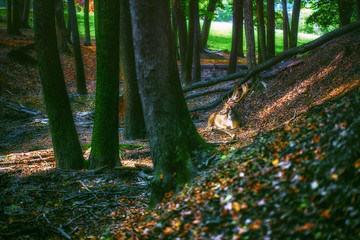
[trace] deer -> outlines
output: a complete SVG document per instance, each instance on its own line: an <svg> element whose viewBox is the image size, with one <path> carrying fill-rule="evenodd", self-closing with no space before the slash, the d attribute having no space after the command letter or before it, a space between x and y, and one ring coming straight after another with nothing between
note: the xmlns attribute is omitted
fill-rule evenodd
<svg viewBox="0 0 360 240"><path fill-rule="evenodd" d="M224 107L219 111L211 114L208 120L208 127L212 129L216 129L220 130L225 129L234 129L239 127L240 125L240 119L238 114L234 108L234 105L244 99L249 90L248 86L249 85L245 84L240 87L242 87L242 91L241 96L239 96L240 94L239 87L235 85L234 91L231 97L224 103Z"/></svg>

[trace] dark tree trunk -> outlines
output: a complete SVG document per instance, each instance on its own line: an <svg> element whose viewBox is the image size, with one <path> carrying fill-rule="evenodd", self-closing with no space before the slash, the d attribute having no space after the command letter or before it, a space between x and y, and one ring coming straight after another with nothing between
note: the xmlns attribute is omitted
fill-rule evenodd
<svg viewBox="0 0 360 240"><path fill-rule="evenodd" d="M84 3L84 20L85 34L85 38L84 45L87 46L91 46L90 30L89 17L89 0L85 0Z"/></svg>
<svg viewBox="0 0 360 240"><path fill-rule="evenodd" d="M199 0L189 0L189 29L188 33L189 32L187 40L186 56L185 60L184 71L183 81L185 85L187 85L191 83L192 79L192 71L193 59L194 45L195 25L195 6L198 1Z"/></svg>
<svg viewBox="0 0 360 240"><path fill-rule="evenodd" d="M72 45L71 34L72 31L71 26L71 21L70 16L68 16L67 31L67 39L68 43Z"/></svg>
<svg viewBox="0 0 360 240"><path fill-rule="evenodd" d="M71 27L73 39L73 44L75 60L76 67L77 81L77 93L81 95L86 95L87 93L85 76L81 51L79 35L77 20L75 7L74 0L68 0L68 8L70 21L71 23Z"/></svg>
<svg viewBox="0 0 360 240"><path fill-rule="evenodd" d="M287 2L286 0L282 0L282 4L283 18L283 47L284 51L288 49L289 47L288 41L289 37L289 23L287 7Z"/></svg>
<svg viewBox="0 0 360 240"><path fill-rule="evenodd" d="M136 139L141 139L145 138L146 134L146 130L141 101L138 87L134 52L132 30L131 21L131 17L129 5L129 0L120 0L120 62L122 75L124 83L125 116L124 123L125 121L124 138L129 140Z"/></svg>
<svg viewBox="0 0 360 240"><path fill-rule="evenodd" d="M12 32L12 0L7 0L7 32L11 34Z"/></svg>
<svg viewBox="0 0 360 240"><path fill-rule="evenodd" d="M13 7L12 22L11 33L14 34L21 34L20 30L21 20L21 11L20 0L13 0Z"/></svg>
<svg viewBox="0 0 360 240"><path fill-rule="evenodd" d="M360 20L360 0L356 0L356 6L357 20Z"/></svg>
<svg viewBox="0 0 360 240"><path fill-rule="evenodd" d="M183 79L186 59L187 45L187 27L185 15L185 9L184 9L186 2L185 0L174 0L173 9L174 17L176 26L178 31L179 37L180 58L181 66L181 79Z"/></svg>
<svg viewBox="0 0 360 240"><path fill-rule="evenodd" d="M199 0L195 0L194 9L194 37L193 62L194 67L193 68L193 77L192 82L199 82L201 79L201 73L200 56L201 44L200 31L199 12Z"/></svg>
<svg viewBox="0 0 360 240"><path fill-rule="evenodd" d="M294 0L294 4L293 9L291 23L290 38L289 40L290 44L290 48L293 48L297 46L298 33L298 29L300 13L301 4L301 0Z"/></svg>
<svg viewBox="0 0 360 240"><path fill-rule="evenodd" d="M30 0L24 0L20 2L21 8L20 6L21 11L21 15L20 20L21 20L20 25L22 28L30 28L29 23L30 5Z"/></svg>
<svg viewBox="0 0 360 240"><path fill-rule="evenodd" d="M274 56L275 56L275 15L274 0L267 0L267 51L269 55L267 56L270 58Z"/></svg>
<svg viewBox="0 0 360 240"><path fill-rule="evenodd" d="M243 35L244 29L244 22L243 24L244 18L244 0L238 0L240 5L239 14L240 15L239 20L240 18L239 29L238 46L238 57L244 57L244 48L243 50L244 39Z"/></svg>
<svg viewBox="0 0 360 240"><path fill-rule="evenodd" d="M201 45L202 49L205 49L207 47L207 43L210 31L211 23L213 18L216 5L216 4L218 0L209 0L208 6L207 9L207 13L205 16L203 23L201 34Z"/></svg>
<svg viewBox="0 0 360 240"><path fill-rule="evenodd" d="M233 0L233 16L232 41L231 52L229 62L228 74L230 74L236 72L236 68L238 53L238 47L239 41L238 43L239 33L239 26L241 23L240 14L240 0Z"/></svg>
<svg viewBox="0 0 360 240"><path fill-rule="evenodd" d="M247 52L246 56L248 68L249 69L253 68L256 64L255 47L254 26L253 20L252 1L250 0L244 0L244 10L245 30L246 40Z"/></svg>
<svg viewBox="0 0 360 240"><path fill-rule="evenodd" d="M173 41L171 35L169 2L160 0L131 0L131 10L133 22L133 27L134 45L140 93L142 101L147 131L149 136L152 159L154 164L154 174L152 182L152 194L150 206L153 206L161 201L165 194L172 191L176 191L178 187L188 182L194 176L195 170L192 158L192 153L196 150L208 146L197 132L195 127L192 121L182 92L177 68Z"/></svg>
<svg viewBox="0 0 360 240"><path fill-rule="evenodd" d="M340 23L340 27L342 27L350 23L354 7L354 1L352 0L338 0L339 14Z"/></svg>
<svg viewBox="0 0 360 240"><path fill-rule="evenodd" d="M109 169L113 169L116 165L121 165L119 155L119 138L118 127L119 117L118 113L119 109L119 24L120 20L119 16L120 12L118 0L95 0L95 21L96 43L97 69L96 90L95 113L94 126L93 128L91 152L89 157L91 170L106 166Z"/></svg>
<svg viewBox="0 0 360 240"><path fill-rule="evenodd" d="M59 48L61 52L69 52L69 49L67 41L66 25L65 24L64 11L63 7L62 0L56 0L55 3L55 13L57 29L58 37L58 42Z"/></svg>
<svg viewBox="0 0 360 240"><path fill-rule="evenodd" d="M264 6L263 0L256 0L257 15L258 27L258 35L259 43L258 41L259 47L259 55L258 60L260 64L268 59L268 57L266 45L265 26L264 21L264 13L263 4Z"/></svg>
<svg viewBox="0 0 360 240"><path fill-rule="evenodd" d="M84 160L72 116L70 104L67 93L56 42L54 7L54 1L34 1L34 28L36 47L37 58L46 108L49 120L53 146L57 167L67 169L79 169L83 168Z"/></svg>

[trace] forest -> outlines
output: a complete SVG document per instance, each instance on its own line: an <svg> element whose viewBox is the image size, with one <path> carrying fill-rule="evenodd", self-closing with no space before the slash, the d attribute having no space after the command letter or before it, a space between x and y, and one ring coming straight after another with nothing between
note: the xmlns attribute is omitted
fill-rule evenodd
<svg viewBox="0 0 360 240"><path fill-rule="evenodd" d="M360 239L360 0L175 0L169 1L143 0L0 0L0 239L292 239Z"/></svg>

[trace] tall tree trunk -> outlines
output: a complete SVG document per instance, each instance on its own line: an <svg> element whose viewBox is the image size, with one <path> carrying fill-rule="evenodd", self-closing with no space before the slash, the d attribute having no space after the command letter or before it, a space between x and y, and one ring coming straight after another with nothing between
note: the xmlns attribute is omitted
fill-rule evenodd
<svg viewBox="0 0 360 240"><path fill-rule="evenodd" d="M21 20L21 15L20 0L13 0L13 7L12 22L11 33L14 34L21 34L20 30Z"/></svg>
<svg viewBox="0 0 360 240"><path fill-rule="evenodd" d="M263 0L256 0L257 15L258 27L259 51L258 59L259 63L265 62L268 58L267 50L266 45L265 27L264 20L264 13L263 4L264 6Z"/></svg>
<svg viewBox="0 0 360 240"><path fill-rule="evenodd" d="M282 4L283 18L283 49L284 51L288 49L289 47L288 41L289 37L289 23L287 7L287 0L282 0Z"/></svg>
<svg viewBox="0 0 360 240"><path fill-rule="evenodd" d="M85 38L84 45L87 46L91 46L90 30L89 17L89 0L85 0L84 3L84 20L85 34Z"/></svg>
<svg viewBox="0 0 360 240"><path fill-rule="evenodd" d="M244 10L244 0L238 0L240 5L239 14L240 15L239 20L240 18L239 29L238 46L238 57L244 57L244 47L243 49L244 39L243 35L244 29Z"/></svg>
<svg viewBox="0 0 360 240"><path fill-rule="evenodd" d="M290 48L293 48L297 46L298 33L298 29L300 13L301 4L301 0L294 0L293 12L292 13L291 26L289 42L290 42Z"/></svg>
<svg viewBox="0 0 360 240"><path fill-rule="evenodd" d="M58 38L59 39L58 42L59 48L61 52L69 52L69 49L67 41L66 25L65 24L64 11L63 7L62 0L55 0L55 11L56 23L58 31L57 31L59 35Z"/></svg>
<svg viewBox="0 0 360 240"><path fill-rule="evenodd" d="M71 26L71 21L70 16L68 16L67 31L67 39L68 43L72 45L71 34L72 31Z"/></svg>
<svg viewBox="0 0 360 240"><path fill-rule="evenodd" d="M152 182L152 194L150 206L153 206L161 201L166 192L176 191L178 187L191 180L195 173L195 169L192 158L192 153L196 150L208 146L197 132L195 127L191 119L182 91L177 68L173 41L171 35L169 2L160 0L130 0L133 25L134 46L140 93L146 122L146 126L150 142L151 154L154 165L154 174Z"/></svg>
<svg viewBox="0 0 360 240"><path fill-rule="evenodd" d="M11 34L12 32L12 0L7 0L7 32Z"/></svg>
<svg viewBox="0 0 360 240"><path fill-rule="evenodd" d="M173 12L176 26L178 31L179 37L180 58L181 66L181 78L183 81L185 67L187 47L187 27L185 15L185 10L184 8L186 4L186 0L174 0L173 8Z"/></svg>
<svg viewBox="0 0 360 240"><path fill-rule="evenodd" d="M194 67L193 68L193 75L192 82L199 82L201 79L201 71L200 58L201 44L200 31L199 12L199 0L195 0L194 8L194 37L193 62Z"/></svg>
<svg viewBox="0 0 360 240"><path fill-rule="evenodd" d="M247 52L246 56L248 69L250 69L256 66L255 46L254 27L253 19L252 2L251 0L244 0L244 10L245 30Z"/></svg>
<svg viewBox="0 0 360 240"><path fill-rule="evenodd" d="M20 2L21 8L20 12L21 14L20 21L21 19L20 26L23 28L30 28L29 23L30 5L30 0L22 0L24 1Z"/></svg>
<svg viewBox="0 0 360 240"><path fill-rule="evenodd" d="M113 169L116 165L121 165L119 155L119 138L118 127L119 117L118 113L119 109L119 26L120 19L119 16L120 12L118 0L95 0L95 21L96 43L97 68L95 114L90 157L90 168L94 169L106 166L109 169Z"/></svg>
<svg viewBox="0 0 360 240"><path fill-rule="evenodd" d="M356 6L357 20L360 20L360 0L356 0Z"/></svg>
<svg viewBox="0 0 360 240"><path fill-rule="evenodd" d="M267 56L270 58L275 56L275 15L274 0L267 0L267 51L269 55Z"/></svg>
<svg viewBox="0 0 360 240"><path fill-rule="evenodd" d="M338 0L339 14L340 23L340 27L342 27L350 23L353 11L354 5L354 1L352 0Z"/></svg>
<svg viewBox="0 0 360 240"><path fill-rule="evenodd" d="M218 0L209 0L208 6L207 8L207 12L204 18L201 34L201 45L202 49L205 49L207 47L207 43L210 31L211 23L213 18L216 5L216 4Z"/></svg>
<svg viewBox="0 0 360 240"><path fill-rule="evenodd" d="M231 52L229 62L228 74L230 74L236 72L237 59L238 55L238 48L239 40L238 42L239 34L239 25L241 24L240 13L241 8L240 4L240 0L233 0L233 16L232 35L232 39Z"/></svg>
<svg viewBox="0 0 360 240"><path fill-rule="evenodd" d="M124 138L129 140L146 138L146 128L143 114L141 101L138 87L134 51L130 11L129 0L120 0L120 63L122 75L124 83L125 116L124 123L125 121Z"/></svg>
<svg viewBox="0 0 360 240"><path fill-rule="evenodd" d="M85 76L81 51L79 35L77 20L75 7L74 0L68 0L68 6L69 16L71 24L70 23L71 27L73 39L73 44L75 60L76 67L77 83L77 93L81 95L86 95L87 93Z"/></svg>
<svg viewBox="0 0 360 240"><path fill-rule="evenodd" d="M57 167L67 169L81 169L84 165L84 161L80 145L72 116L70 104L67 93L59 55L57 48L55 28L54 1L34 1L34 28L36 47L36 51L39 69L47 114L49 119L51 133L53 146Z"/></svg>
<svg viewBox="0 0 360 240"><path fill-rule="evenodd" d="M192 79L192 75L193 55L194 49L195 21L195 6L198 0L189 0L189 28L187 41L186 54L184 69L184 73L183 80L184 84L187 85L191 83Z"/></svg>

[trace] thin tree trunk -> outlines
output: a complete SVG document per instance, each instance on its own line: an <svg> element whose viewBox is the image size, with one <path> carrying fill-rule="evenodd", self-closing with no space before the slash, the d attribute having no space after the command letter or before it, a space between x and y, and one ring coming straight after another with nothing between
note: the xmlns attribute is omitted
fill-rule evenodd
<svg viewBox="0 0 360 240"><path fill-rule="evenodd" d="M244 43L244 39L243 35L244 31L244 12L244 0L238 0L240 5L239 14L240 15L239 20L240 18L239 29L238 46L238 57L244 57L244 49L243 47Z"/></svg>
<svg viewBox="0 0 360 240"><path fill-rule="evenodd" d="M228 74L230 74L236 72L236 68L238 52L238 44L239 44L238 40L239 36L239 32L240 19L240 1L238 0L233 0L233 14L232 43L231 52L229 62Z"/></svg>
<svg viewBox="0 0 360 240"><path fill-rule="evenodd" d="M112 169L116 166L121 165L119 155L119 138L118 127L119 117L118 113L119 109L119 24L120 20L119 16L120 12L119 4L119 0L95 0L95 21L97 68L95 112L91 151L89 159L91 169L95 169L106 166L108 169Z"/></svg>
<svg viewBox="0 0 360 240"><path fill-rule="evenodd" d="M340 27L342 27L350 23L351 22L352 12L353 14L354 1L352 0L338 0L338 7L340 23Z"/></svg>
<svg viewBox="0 0 360 240"><path fill-rule="evenodd" d="M267 51L269 55L267 56L270 58L274 56L275 56L275 17L274 0L267 0Z"/></svg>
<svg viewBox="0 0 360 240"><path fill-rule="evenodd" d="M287 7L287 2L286 0L282 0L282 4L283 18L283 50L286 51L289 47L288 43L289 35L289 23Z"/></svg>
<svg viewBox="0 0 360 240"><path fill-rule="evenodd" d="M81 169L84 165L84 160L72 116L70 104L67 93L63 74L59 55L56 42L54 6L54 1L34 1L34 28L37 58L47 114L48 114L53 146L57 167L67 169Z"/></svg>
<svg viewBox="0 0 360 240"><path fill-rule="evenodd" d="M247 48L247 52L246 56L248 68L249 69L253 68L256 64L255 48L254 27L253 18L252 5L252 1L250 0L244 0L244 8L245 26L246 44Z"/></svg>
<svg viewBox="0 0 360 240"><path fill-rule="evenodd" d="M72 45L71 34L72 31L71 26L71 21L70 16L68 16L67 31L67 39L68 43Z"/></svg>
<svg viewBox="0 0 360 240"><path fill-rule="evenodd" d="M216 5L216 4L218 0L209 0L208 6L207 9L207 13L204 18L201 34L201 45L202 49L205 49L207 47L207 43L210 31L211 23L213 18Z"/></svg>
<svg viewBox="0 0 360 240"><path fill-rule="evenodd" d="M150 203L150 208L161 201L166 193L172 192L176 191L179 187L191 180L195 173L195 169L192 157L192 153L198 149L207 147L207 145L197 132L195 127L190 117L181 88L175 57L174 44L171 36L170 15L169 2L160 0L134 0L130 1L133 26L134 46L139 85L143 107L150 144L152 160L154 164L154 174L152 182L152 195Z"/></svg>
<svg viewBox="0 0 360 240"><path fill-rule="evenodd" d="M21 24L20 24L22 28L30 28L29 23L30 6L30 0L23 0L21 3Z"/></svg>
<svg viewBox="0 0 360 240"><path fill-rule="evenodd" d="M356 6L357 20L360 20L360 0L356 0Z"/></svg>
<svg viewBox="0 0 360 240"><path fill-rule="evenodd" d="M71 24L72 35L73 37L73 44L75 60L76 69L77 81L77 93L81 95L86 95L87 93L85 76L80 44L79 34L75 7L74 0L68 0L68 6L69 16Z"/></svg>
<svg viewBox="0 0 360 240"><path fill-rule="evenodd" d="M258 25L258 35L259 43L258 41L259 47L259 55L258 59L259 63L266 61L268 58L267 50L266 45L265 27L264 20L264 13L263 4L264 6L263 0L256 0L257 15Z"/></svg>
<svg viewBox="0 0 360 240"><path fill-rule="evenodd" d="M194 31L195 25L195 21L194 17L195 13L194 14L195 9L195 5L198 0L189 0L189 28L187 42L186 55L184 68L184 72L183 81L185 85L187 85L191 83L192 79L192 71L193 59L194 39L195 29Z"/></svg>
<svg viewBox="0 0 360 240"><path fill-rule="evenodd" d="M85 33L85 37L84 46L91 46L90 28L89 19L89 0L85 0L84 3L84 21Z"/></svg>
<svg viewBox="0 0 360 240"><path fill-rule="evenodd" d="M139 91L137 80L133 41L130 10L129 5L129 0L120 0L120 63L122 75L124 82L125 117L124 120L125 124L124 133L124 138L128 140L139 139L145 138L146 134L146 128L145 123Z"/></svg>
<svg viewBox="0 0 360 240"><path fill-rule="evenodd" d="M185 0L174 0L173 9L174 16L175 22L176 23L179 35L179 44L180 52L181 72L181 78L183 81L184 75L186 58L187 46L187 37L188 39L187 32L187 27L185 15L185 8L184 10L185 4Z"/></svg>
<svg viewBox="0 0 360 240"><path fill-rule="evenodd" d="M298 29L300 13L301 4L301 0L294 0L294 4L293 9L291 22L290 39L290 48L296 47L297 45L298 33Z"/></svg>
<svg viewBox="0 0 360 240"><path fill-rule="evenodd" d="M59 41L58 42L59 48L61 52L69 52L69 49L67 39L66 27L65 23L64 12L62 1L63 0L56 0L55 3L55 11L56 23L58 30L59 31L57 31L59 35L58 37Z"/></svg>
<svg viewBox="0 0 360 240"><path fill-rule="evenodd" d="M12 33L12 0L7 0L7 31L8 33Z"/></svg>
<svg viewBox="0 0 360 240"><path fill-rule="evenodd" d="M192 82L199 82L201 79L201 72L200 57L201 43L200 32L199 13L199 0L195 0L194 19L194 37L193 62L194 67L193 68L193 77Z"/></svg>
<svg viewBox="0 0 360 240"><path fill-rule="evenodd" d="M20 30L21 20L21 15L20 0L13 0L13 7L12 22L11 33L14 34L21 34Z"/></svg>

